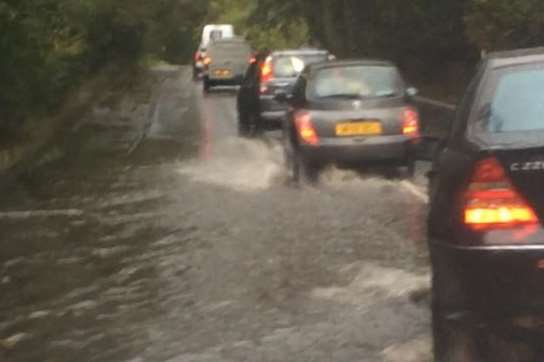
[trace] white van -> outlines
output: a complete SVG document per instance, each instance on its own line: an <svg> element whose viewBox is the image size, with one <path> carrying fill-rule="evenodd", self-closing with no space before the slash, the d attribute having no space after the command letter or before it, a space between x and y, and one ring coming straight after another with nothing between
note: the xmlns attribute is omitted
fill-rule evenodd
<svg viewBox="0 0 544 362"><path fill-rule="evenodd" d="M207 48L207 47L211 40L216 40L228 38L233 38L235 34L234 33L234 29L233 25L227 24L210 24L205 26L203 30L201 44L201 48Z"/></svg>

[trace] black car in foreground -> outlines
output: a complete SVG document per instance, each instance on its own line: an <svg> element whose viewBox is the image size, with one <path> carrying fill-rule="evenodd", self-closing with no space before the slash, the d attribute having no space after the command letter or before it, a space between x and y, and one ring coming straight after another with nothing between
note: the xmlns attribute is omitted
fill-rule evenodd
<svg viewBox="0 0 544 362"><path fill-rule="evenodd" d="M544 48L490 54L482 62L460 105L448 139L443 141L430 173L431 201L428 225L433 278L432 291L434 347L437 361L543 361L544 289ZM525 348L511 347L521 343ZM501 348L495 341L503 341Z"/></svg>
<svg viewBox="0 0 544 362"><path fill-rule="evenodd" d="M408 176L414 173L414 147L419 141L419 117L417 109L412 105L411 98L416 93L415 89L407 87L397 68L389 61L365 60L333 61L307 67L299 77L291 93L278 93L275 98L289 104L289 110L283 125L286 155L288 166L292 180L297 182L301 179L312 183L317 180L320 169L329 164L335 164L341 167L359 168L373 164L388 165L405 168Z"/></svg>
<svg viewBox="0 0 544 362"><path fill-rule="evenodd" d="M296 49L261 53L255 62L251 65L246 73L237 97L237 106L239 118L239 125L240 135L247 136L269 128L280 128L282 119L287 109L286 105L279 102L275 99L275 93L279 91L289 91L292 87L298 76L305 66L316 63L327 61L333 57L328 51L316 49Z"/></svg>

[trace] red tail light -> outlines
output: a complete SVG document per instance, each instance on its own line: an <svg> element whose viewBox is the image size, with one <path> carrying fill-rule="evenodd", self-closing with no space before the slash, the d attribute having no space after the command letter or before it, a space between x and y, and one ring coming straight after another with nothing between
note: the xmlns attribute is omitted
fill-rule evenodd
<svg viewBox="0 0 544 362"><path fill-rule="evenodd" d="M261 90L260 88L261 93L265 93L268 91L268 87L267 83L271 81L273 78L273 74L274 70L273 69L272 58L270 57L269 56L261 66Z"/></svg>
<svg viewBox="0 0 544 362"><path fill-rule="evenodd" d="M494 158L488 158L478 162L475 169L464 200L464 220L465 224L474 229L493 228L509 228L529 224L537 224L539 220L532 208L520 194L515 189L501 164Z"/></svg>
<svg viewBox="0 0 544 362"><path fill-rule="evenodd" d="M295 115L295 125L299 136L301 140L305 143L310 145L314 145L314 146L319 144L319 138L315 129L312 123L310 114L306 112L301 112Z"/></svg>
<svg viewBox="0 0 544 362"><path fill-rule="evenodd" d="M410 136L414 137L419 136L420 132L419 125L419 115L417 111L413 108L405 108L403 112L403 135Z"/></svg>

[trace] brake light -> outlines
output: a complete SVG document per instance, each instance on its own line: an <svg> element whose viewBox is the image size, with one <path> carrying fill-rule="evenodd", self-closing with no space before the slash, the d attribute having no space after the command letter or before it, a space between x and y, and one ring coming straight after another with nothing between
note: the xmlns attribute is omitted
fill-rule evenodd
<svg viewBox="0 0 544 362"><path fill-rule="evenodd" d="M403 135L410 136L414 137L419 136L419 115L417 111L413 108L405 108L403 111Z"/></svg>
<svg viewBox="0 0 544 362"><path fill-rule="evenodd" d="M268 91L268 87L267 83L269 83L273 78L273 73L274 71L271 57L267 57L265 61L261 66L261 85L260 89L261 93L265 93Z"/></svg>
<svg viewBox="0 0 544 362"><path fill-rule="evenodd" d="M295 115L295 125L299 136L301 140L305 143L310 145L314 145L314 146L319 144L319 138L312 123L310 114L306 112L300 112Z"/></svg>
<svg viewBox="0 0 544 362"><path fill-rule="evenodd" d="M494 158L488 158L478 162L475 169L467 191L464 198L464 220L465 224L474 229L493 228L509 228L529 224L537 224L539 220L532 208L520 194L515 189L501 164Z"/></svg>
<svg viewBox="0 0 544 362"><path fill-rule="evenodd" d="M203 59L203 63L206 65L210 65L212 62L212 58L210 57L206 57Z"/></svg>

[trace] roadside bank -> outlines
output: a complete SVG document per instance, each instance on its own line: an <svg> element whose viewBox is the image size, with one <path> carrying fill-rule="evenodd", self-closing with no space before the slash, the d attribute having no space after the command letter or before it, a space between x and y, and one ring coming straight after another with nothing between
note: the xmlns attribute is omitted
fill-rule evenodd
<svg viewBox="0 0 544 362"><path fill-rule="evenodd" d="M65 141L67 131L72 128L80 117L94 107L104 103L116 103L124 93L129 92L139 84L146 82L147 73L144 68L137 65L125 65L115 64L107 67L86 81L68 96L60 110L54 115L48 117L29 119L21 129L21 137L15 142L5 145L0 145L0 183L30 169L34 166L53 160L62 155L61 146Z"/></svg>

